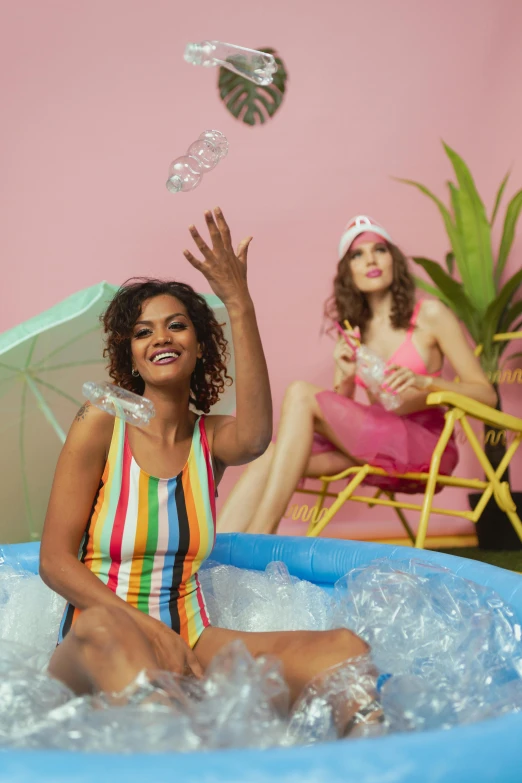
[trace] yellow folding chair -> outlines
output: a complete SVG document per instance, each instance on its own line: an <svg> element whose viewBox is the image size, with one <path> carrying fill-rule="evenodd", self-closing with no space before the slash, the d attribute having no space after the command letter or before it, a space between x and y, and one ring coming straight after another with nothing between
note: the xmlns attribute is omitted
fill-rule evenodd
<svg viewBox="0 0 522 783"><path fill-rule="evenodd" d="M425 487L423 504L417 504L396 500L395 493L385 489L378 489L375 495L359 495L353 494L369 475L389 477L390 473L370 465L354 466L334 475L320 477L321 489L298 488L295 492L317 496L306 535L314 537L319 535L348 500L365 503L370 507L380 505L394 508L411 541L416 548L424 548L430 514L434 513L464 518L476 523L493 495L500 509L506 513L517 534L522 542L522 525L507 482L502 478L522 440L522 419L499 411L455 392L433 392L427 398L427 406L444 406L448 408L445 417L445 425L433 453L428 473L414 473L394 474L394 478L412 482ZM462 430L478 459L486 479L439 475L440 459L458 421ZM496 470L494 470L470 424L469 419L474 419L488 426L503 430L510 441L504 457ZM473 512L433 507L434 495L446 486L460 487L483 492ZM404 510L417 510L421 513L416 537L404 516ZM522 337L522 332L495 335L494 341L511 340ZM339 493L329 492L329 484L347 479L348 483ZM325 498L334 498L332 505L324 509ZM478 346L475 353L480 354L482 346Z"/></svg>

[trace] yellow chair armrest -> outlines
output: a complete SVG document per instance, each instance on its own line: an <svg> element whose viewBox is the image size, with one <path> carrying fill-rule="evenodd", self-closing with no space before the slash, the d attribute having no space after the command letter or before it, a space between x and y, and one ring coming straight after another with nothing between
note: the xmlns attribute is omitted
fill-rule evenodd
<svg viewBox="0 0 522 783"><path fill-rule="evenodd" d="M453 392L444 391L429 393L426 401L428 406L446 406L459 409L471 416L491 426L522 433L522 419L497 410L489 406L472 399L470 397Z"/></svg>

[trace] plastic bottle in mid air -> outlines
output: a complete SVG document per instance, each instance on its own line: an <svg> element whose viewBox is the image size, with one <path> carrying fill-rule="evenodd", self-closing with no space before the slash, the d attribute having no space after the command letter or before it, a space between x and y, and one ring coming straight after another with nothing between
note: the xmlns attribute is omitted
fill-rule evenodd
<svg viewBox="0 0 522 783"><path fill-rule="evenodd" d="M187 63L208 67L221 66L261 86L266 86L272 83L274 74L278 67L273 55L260 51L222 42L207 40L199 43L189 43L186 47L184 57Z"/></svg>
<svg viewBox="0 0 522 783"><path fill-rule="evenodd" d="M110 383L106 382L97 383L93 382L85 382L82 388L83 395L95 406L108 413L124 420L130 424L138 426L148 425L150 421L155 415L155 409L153 404L149 399Z"/></svg>
<svg viewBox="0 0 522 783"><path fill-rule="evenodd" d="M213 169L228 152L228 142L224 134L216 130L206 130L189 147L185 155L174 160L170 165L166 185L167 189L172 193L185 192L192 190L198 186L204 174Z"/></svg>

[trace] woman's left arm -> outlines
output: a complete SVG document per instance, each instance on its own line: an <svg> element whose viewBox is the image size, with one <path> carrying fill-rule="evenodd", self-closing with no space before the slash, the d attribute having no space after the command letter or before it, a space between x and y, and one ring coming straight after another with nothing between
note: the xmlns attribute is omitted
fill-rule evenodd
<svg viewBox="0 0 522 783"><path fill-rule="evenodd" d="M235 360L236 413L235 417L216 416L212 442L212 451L214 458L225 466L246 464L263 454L270 442L272 434L272 401L267 367L257 323L254 305L247 286L247 253L251 238L241 241L235 254L232 245L230 230L221 211L219 208L204 213L213 248L208 247L193 225L189 229L196 245L204 257L204 261L197 260L188 250L184 251L186 257L207 279L212 289L225 305L230 319Z"/></svg>
<svg viewBox="0 0 522 783"><path fill-rule="evenodd" d="M467 341L459 321L450 309L440 301L432 300L423 305L423 325L432 332L442 353L449 361L461 381L450 381L428 375L417 375L405 368L390 367L387 372L393 372L393 376L387 381L386 386L400 393L409 387L428 392L439 391L450 391L464 395L484 404L495 407L497 400L497 395Z"/></svg>

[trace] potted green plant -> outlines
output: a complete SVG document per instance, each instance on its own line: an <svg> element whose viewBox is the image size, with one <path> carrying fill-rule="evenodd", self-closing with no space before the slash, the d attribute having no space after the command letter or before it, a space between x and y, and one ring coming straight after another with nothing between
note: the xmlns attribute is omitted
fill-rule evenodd
<svg viewBox="0 0 522 783"><path fill-rule="evenodd" d="M492 230L509 176L505 177L498 190L491 216L487 217L485 206L479 195L469 168L458 154L444 142L444 148L454 169L456 183L448 182L450 201L449 208L424 185L404 178L398 181L415 186L435 203L443 219L451 248L446 257L444 265L424 257L413 258L428 274L434 285L416 277L418 287L437 297L450 307L467 329L475 344L484 346L479 361L498 392L500 361L510 342L493 342L494 334L518 331L522 326L522 300L514 301L514 297L522 282L522 267L508 279L501 282L514 237L517 223L522 207L522 189L516 193L507 206L499 249L495 257L492 246ZM522 548L521 544L506 516L492 498L476 526L480 548L501 549ZM484 433L486 454L495 470L506 452L506 444L498 432L492 438L489 425ZM522 507L522 492L512 494L520 514ZM477 495L473 493L468 496L472 509L477 501ZM496 409L501 410L500 394ZM509 471L502 477L509 482Z"/></svg>

